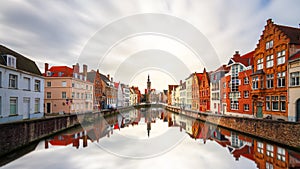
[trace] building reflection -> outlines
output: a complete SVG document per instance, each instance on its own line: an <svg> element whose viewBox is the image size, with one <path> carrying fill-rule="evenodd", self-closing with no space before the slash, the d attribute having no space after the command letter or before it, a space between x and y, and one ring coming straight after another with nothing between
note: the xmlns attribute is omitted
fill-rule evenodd
<svg viewBox="0 0 300 169"><path fill-rule="evenodd" d="M168 127L176 127L181 132L186 132L192 140L201 140L201 143L206 144L208 140L216 143L222 147L227 149L234 159L238 162L241 158L245 158L254 162L259 169L300 169L300 153L293 151L263 140L259 140L228 130L197 120L184 116L168 112L162 109L137 109L134 110L105 118L101 118L90 125L83 128L79 127L54 137L50 138L45 141L45 147L47 150L50 146L66 146L71 145L75 148L83 148L87 147L89 143L98 142L104 137L112 137L114 129L122 131L122 128L139 125L145 125L145 131L148 137L151 137L151 127L158 121L160 121L168 124Z"/></svg>

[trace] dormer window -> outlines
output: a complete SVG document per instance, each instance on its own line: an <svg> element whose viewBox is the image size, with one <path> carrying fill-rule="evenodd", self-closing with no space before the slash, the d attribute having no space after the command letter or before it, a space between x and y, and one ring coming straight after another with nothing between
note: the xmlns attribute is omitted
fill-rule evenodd
<svg viewBox="0 0 300 169"><path fill-rule="evenodd" d="M11 55L7 55L7 66L11 67L16 68L16 58L15 57Z"/></svg>

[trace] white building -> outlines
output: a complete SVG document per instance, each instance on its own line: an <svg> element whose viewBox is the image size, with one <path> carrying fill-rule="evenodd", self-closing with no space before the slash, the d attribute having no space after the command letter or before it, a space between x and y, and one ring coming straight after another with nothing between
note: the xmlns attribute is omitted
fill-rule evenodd
<svg viewBox="0 0 300 169"><path fill-rule="evenodd" d="M119 83L115 83L115 87L117 90L117 98L116 107L123 107L124 105L124 98L123 94L122 85L120 83L119 81Z"/></svg>
<svg viewBox="0 0 300 169"><path fill-rule="evenodd" d="M44 80L42 75L35 62L5 47L0 44L0 55L1 53L0 62L0 123L15 121L25 119L40 118L44 116L43 108L44 102Z"/></svg>
<svg viewBox="0 0 300 169"><path fill-rule="evenodd" d="M180 101L180 106L183 110L184 109L186 108L187 100L186 86L186 82L185 82L181 84L180 87L180 99L179 97Z"/></svg>
<svg viewBox="0 0 300 169"><path fill-rule="evenodd" d="M128 85L126 85L122 84L121 86L122 86L123 93L124 103L123 101L124 105L122 106L126 107L130 105L130 89Z"/></svg>
<svg viewBox="0 0 300 169"><path fill-rule="evenodd" d="M186 101L186 106L185 108L189 110L191 109L192 105L192 88L193 74L191 74L186 80L186 99L187 103Z"/></svg>

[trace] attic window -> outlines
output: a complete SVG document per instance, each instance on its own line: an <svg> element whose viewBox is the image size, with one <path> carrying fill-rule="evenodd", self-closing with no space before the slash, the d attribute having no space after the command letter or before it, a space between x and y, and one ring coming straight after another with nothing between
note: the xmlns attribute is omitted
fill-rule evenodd
<svg viewBox="0 0 300 169"><path fill-rule="evenodd" d="M16 58L15 57L11 55L7 55L7 66L11 67L16 68Z"/></svg>

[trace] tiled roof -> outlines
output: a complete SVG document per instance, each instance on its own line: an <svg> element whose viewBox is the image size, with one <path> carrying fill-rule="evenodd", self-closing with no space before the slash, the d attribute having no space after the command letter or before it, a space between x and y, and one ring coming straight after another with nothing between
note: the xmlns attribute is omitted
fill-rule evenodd
<svg viewBox="0 0 300 169"><path fill-rule="evenodd" d="M7 66L6 65L6 58L3 56L7 55L11 55L15 57L16 57L16 68L23 71L35 74L41 76L42 74L37 66L35 62L16 52L2 45L0 45L0 64Z"/></svg>
<svg viewBox="0 0 300 169"><path fill-rule="evenodd" d="M69 67L65 66L52 66L49 70L51 73L51 77L73 77L73 69Z"/></svg>
<svg viewBox="0 0 300 169"><path fill-rule="evenodd" d="M100 76L102 80L107 84L105 85L109 85L110 81L107 77L107 76L104 75L100 73Z"/></svg>
<svg viewBox="0 0 300 169"><path fill-rule="evenodd" d="M300 51L297 52L291 56L289 57L289 61L294 61L292 60L300 59Z"/></svg>
<svg viewBox="0 0 300 169"><path fill-rule="evenodd" d="M290 40L290 43L295 44L300 44L300 29L298 28L286 26L280 25L276 25L277 27L287 35Z"/></svg>
<svg viewBox="0 0 300 169"><path fill-rule="evenodd" d="M248 53L241 56L240 55L236 53L231 59L232 60L236 63L240 63L246 66L253 65L253 61L254 51L252 51Z"/></svg>

